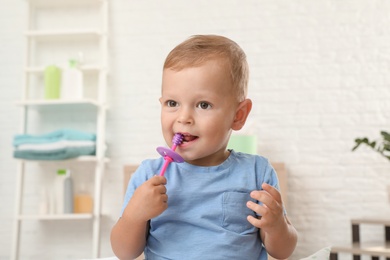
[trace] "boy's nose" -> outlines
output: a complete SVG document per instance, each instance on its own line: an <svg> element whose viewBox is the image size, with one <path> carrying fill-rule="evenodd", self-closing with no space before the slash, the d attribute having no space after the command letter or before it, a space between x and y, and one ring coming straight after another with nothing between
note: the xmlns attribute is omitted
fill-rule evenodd
<svg viewBox="0 0 390 260"><path fill-rule="evenodd" d="M193 119L191 112L187 109L182 109L180 112L179 117L178 115L178 120L176 120L180 123L185 124L192 124L194 120Z"/></svg>

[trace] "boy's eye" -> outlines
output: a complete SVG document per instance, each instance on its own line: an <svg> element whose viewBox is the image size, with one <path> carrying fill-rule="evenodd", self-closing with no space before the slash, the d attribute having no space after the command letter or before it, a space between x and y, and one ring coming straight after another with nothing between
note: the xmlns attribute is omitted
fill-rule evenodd
<svg viewBox="0 0 390 260"><path fill-rule="evenodd" d="M205 102L200 102L198 105L199 108L204 109L210 109L211 107L211 105L209 103Z"/></svg>
<svg viewBox="0 0 390 260"><path fill-rule="evenodd" d="M168 107L175 107L179 104L177 102L172 100L168 100L166 103Z"/></svg>

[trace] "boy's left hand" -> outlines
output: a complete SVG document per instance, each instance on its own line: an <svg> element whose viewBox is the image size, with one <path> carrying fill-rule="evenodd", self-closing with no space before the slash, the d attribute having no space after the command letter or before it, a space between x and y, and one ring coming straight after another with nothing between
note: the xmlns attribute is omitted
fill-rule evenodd
<svg viewBox="0 0 390 260"><path fill-rule="evenodd" d="M262 186L263 190L255 190L250 193L250 197L262 203L264 205L260 205L254 202L250 201L247 202L247 207L257 213L261 217L257 218L248 215L247 219L252 225L258 228L267 233L273 230L274 231L281 227L285 221L283 210L283 205L280 192L275 188L269 184L263 183Z"/></svg>

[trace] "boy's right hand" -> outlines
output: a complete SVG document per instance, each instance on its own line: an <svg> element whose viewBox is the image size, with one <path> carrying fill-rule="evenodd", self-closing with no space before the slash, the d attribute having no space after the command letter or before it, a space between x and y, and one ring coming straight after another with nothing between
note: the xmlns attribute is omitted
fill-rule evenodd
<svg viewBox="0 0 390 260"><path fill-rule="evenodd" d="M140 186L136 189L130 201L125 210L124 215L131 214L132 217L139 221L148 221L153 218L159 215L168 208L168 203L167 205L168 197L165 191L167 191L165 186L166 182L166 178L163 176L157 176L157 175L146 181Z"/></svg>

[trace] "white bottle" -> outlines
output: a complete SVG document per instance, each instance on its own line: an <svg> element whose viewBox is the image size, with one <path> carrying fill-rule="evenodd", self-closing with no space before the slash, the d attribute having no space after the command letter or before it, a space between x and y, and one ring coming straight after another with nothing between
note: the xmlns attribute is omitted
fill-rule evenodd
<svg viewBox="0 0 390 260"><path fill-rule="evenodd" d="M64 181L66 177L66 170L61 169L57 171L57 173L55 181L55 214L62 214L65 212L63 211L64 205Z"/></svg>
<svg viewBox="0 0 390 260"><path fill-rule="evenodd" d="M56 208L55 214L66 214L73 213L73 183L70 176L70 171L68 170L61 169L57 171L55 190L56 188L56 198L55 202Z"/></svg>
<svg viewBox="0 0 390 260"><path fill-rule="evenodd" d="M67 214L72 214L74 211L74 196L73 181L70 174L70 172L68 169L64 183L64 213Z"/></svg>
<svg viewBox="0 0 390 260"><path fill-rule="evenodd" d="M61 79L61 93L60 98L66 100L81 99L84 97L83 84L83 74L81 70L79 68L79 63L78 61L74 59L70 59L67 68L63 69Z"/></svg>

